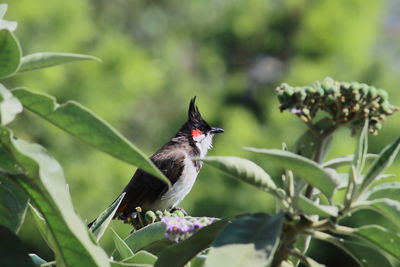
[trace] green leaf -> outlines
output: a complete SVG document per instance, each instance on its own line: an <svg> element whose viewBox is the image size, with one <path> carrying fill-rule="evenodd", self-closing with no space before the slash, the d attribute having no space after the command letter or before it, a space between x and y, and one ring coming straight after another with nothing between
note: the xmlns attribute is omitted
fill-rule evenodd
<svg viewBox="0 0 400 267"><path fill-rule="evenodd" d="M153 163L137 148L112 127L107 123L95 115L89 110L74 101L69 101L61 105L57 103L55 98L49 95L33 92L26 89L21 88L12 90L13 94L20 100L24 107L65 131L92 146L121 160L133 165L137 166L160 179L170 185L169 181Z"/></svg>
<svg viewBox="0 0 400 267"><path fill-rule="evenodd" d="M268 158L270 162L274 163L284 168L291 169L294 173L313 186L317 188L329 198L332 196L335 190L339 183L339 179L337 175L333 170L329 171L323 168L319 165L313 161L306 158L287 151L285 151L274 149L265 149L251 148L249 147L244 149L254 152L264 154Z"/></svg>
<svg viewBox="0 0 400 267"><path fill-rule="evenodd" d="M115 246L119 253L123 260L124 259L129 258L133 256L134 254L132 251L122 238L111 228L113 234L113 238Z"/></svg>
<svg viewBox="0 0 400 267"><path fill-rule="evenodd" d="M90 228L90 229L98 241L99 241L102 236L113 218L118 208L126 193L124 191L108 208L101 213L93 223Z"/></svg>
<svg viewBox="0 0 400 267"><path fill-rule="evenodd" d="M5 125L9 123L14 120L15 116L23 111L23 107L19 100L13 96L11 92L5 88L1 83L0 85L0 105L1 125Z"/></svg>
<svg viewBox="0 0 400 267"><path fill-rule="evenodd" d="M271 264L274 254L279 242L279 238L283 219L283 212L273 216L263 213L247 215L234 220L221 231L213 242L208 255L205 266L228 266L232 267L236 266L240 267L245 266L268 266Z"/></svg>
<svg viewBox="0 0 400 267"><path fill-rule="evenodd" d="M397 233L391 232L384 228L380 226L374 225L367 225L369 226L364 226L360 228L355 229L354 234L372 243L390 254L396 258L400 260L400 235Z"/></svg>
<svg viewBox="0 0 400 267"><path fill-rule="evenodd" d="M357 242L350 241L336 238L328 234L319 232L313 237L328 242L340 248L353 258L357 262L359 266L364 267L377 267L375 266L384 267L391 267L393 266L388 259L377 250L373 247Z"/></svg>
<svg viewBox="0 0 400 267"><path fill-rule="evenodd" d="M36 53L28 55L23 57L21 61L21 66L18 72L24 72L31 71L39 69L46 68L58 65L76 61L88 60L92 60L101 61L99 58L87 55L78 54L70 53L65 53L43 52L39 52L41 53Z"/></svg>
<svg viewBox="0 0 400 267"><path fill-rule="evenodd" d="M335 206L320 205L307 198L303 195L299 195L297 199L297 206L300 210L306 214L311 215L317 215L325 217L333 216L337 216L338 214L338 208Z"/></svg>
<svg viewBox="0 0 400 267"><path fill-rule="evenodd" d="M124 240L131 250L135 253L141 249L153 243L154 242L165 239L165 224L161 222L155 222L157 223L150 224L144 227L139 230L134 232L130 235Z"/></svg>
<svg viewBox="0 0 400 267"><path fill-rule="evenodd" d="M396 156L399 151L400 147L400 137L398 137L393 143L384 148L372 165L366 175L363 181L361 188L362 190L367 188L375 179L382 172L388 167L391 165Z"/></svg>
<svg viewBox="0 0 400 267"><path fill-rule="evenodd" d="M368 120L365 120L365 122L362 130L359 137L355 154L352 165L353 164L355 166L356 174L360 174L364 166L367 152L368 148Z"/></svg>
<svg viewBox="0 0 400 267"><path fill-rule="evenodd" d="M24 220L26 212L28 201L28 197L24 191L12 180L6 177L2 176L2 172L0 172L0 224L8 228L13 232L17 233L20 227Z"/></svg>
<svg viewBox="0 0 400 267"><path fill-rule="evenodd" d="M400 182L387 182L389 183L385 183L379 184L373 187L368 191L362 197L366 199L371 200L382 198L388 198L400 202Z"/></svg>
<svg viewBox="0 0 400 267"><path fill-rule="evenodd" d="M14 137L9 129L0 126L0 143L14 158L18 165L22 167L24 171L24 175L15 174L9 177L23 188L33 203L44 217L57 247L56 251L60 252L56 257L57 261L62 265L69 266L108 266L108 259L106 253L99 247L94 244L90 238L88 230L76 213L75 213L65 180L62 169L58 162L48 155L42 147L36 144L32 144Z"/></svg>
<svg viewBox="0 0 400 267"><path fill-rule="evenodd" d="M8 7L8 5L6 4L0 4L0 30L5 29L6 29L11 32L15 31L17 27L17 22L12 21L8 21L3 19Z"/></svg>
<svg viewBox="0 0 400 267"><path fill-rule="evenodd" d="M139 251L134 255L128 258L123 260L123 262L130 263L144 264L148 264L155 265L153 264L157 261L157 257L150 253L146 251Z"/></svg>
<svg viewBox="0 0 400 267"><path fill-rule="evenodd" d="M0 226L0 266L14 266L35 267L34 263L28 255L28 251L22 242L15 233L11 231L7 228L1 225Z"/></svg>
<svg viewBox="0 0 400 267"><path fill-rule="evenodd" d="M385 198L381 199L376 199L369 201L364 201L356 203L353 207L354 210L364 209L368 209L373 210L379 213L387 218L399 226L400 226L400 202L391 199Z"/></svg>
<svg viewBox="0 0 400 267"><path fill-rule="evenodd" d="M10 76L15 73L18 69L20 65L20 60L22 53L19 42L12 32L5 29L1 29L0 32L0 78L4 78Z"/></svg>
<svg viewBox="0 0 400 267"><path fill-rule="evenodd" d="M354 160L354 155L348 155L346 156L335 158L326 162L322 163L322 167L336 169L343 166L350 165ZM372 160L377 158L379 156L376 154L366 154L365 157L366 160Z"/></svg>
<svg viewBox="0 0 400 267"><path fill-rule="evenodd" d="M220 156L218 157L209 157L201 158L201 160L229 175L230 176L245 182L265 191L271 192L275 191L277 187L269 175L259 166L253 162L249 160L237 157L229 156Z"/></svg>
<svg viewBox="0 0 400 267"><path fill-rule="evenodd" d="M165 266L172 267L178 267L183 266L199 253L210 245L219 232L228 222L224 220L220 220L209 225L201 229L188 238L181 242L168 247L160 254L158 259L154 267L161 267Z"/></svg>

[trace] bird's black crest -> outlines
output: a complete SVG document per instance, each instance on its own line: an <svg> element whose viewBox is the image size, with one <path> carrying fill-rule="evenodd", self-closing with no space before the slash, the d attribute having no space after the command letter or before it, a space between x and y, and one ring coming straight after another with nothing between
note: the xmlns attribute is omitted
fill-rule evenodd
<svg viewBox="0 0 400 267"><path fill-rule="evenodd" d="M199 128L202 126L207 126L209 127L208 123L203 119L195 102L196 101L196 97L193 97L190 102L188 113L188 121L192 128Z"/></svg>

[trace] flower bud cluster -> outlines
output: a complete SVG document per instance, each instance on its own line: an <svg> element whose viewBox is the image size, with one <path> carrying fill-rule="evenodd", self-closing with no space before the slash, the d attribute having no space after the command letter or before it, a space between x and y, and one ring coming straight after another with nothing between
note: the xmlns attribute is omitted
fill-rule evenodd
<svg viewBox="0 0 400 267"><path fill-rule="evenodd" d="M188 216L183 218L171 216L172 217L163 217L162 220L166 227L166 231L165 234L166 238L175 242L179 242L187 238L200 229L208 225L209 225L217 220L216 218L204 217L192 217Z"/></svg>
<svg viewBox="0 0 400 267"><path fill-rule="evenodd" d="M162 221L162 218L167 217L174 217L181 218L185 217L185 215L182 211L178 209L172 212L164 210L165 211L149 211L143 212L140 207L136 207L136 211L132 212L133 213L128 216L120 215L119 214L118 219L123 220L125 224L130 224L137 230L144 227L149 224Z"/></svg>
<svg viewBox="0 0 400 267"><path fill-rule="evenodd" d="M335 81L328 77L321 81L317 81L310 85L301 87L293 87L285 83L279 86L276 90L280 104L280 111L288 110L307 123L311 122L316 115L318 111L323 111L329 114L332 120L337 124L350 123L351 128L354 130L363 126L365 120L369 120L369 132L376 135L381 128L387 116L392 114L400 108L391 105L388 99L388 93L384 90L373 87L363 83L353 82L343 82Z"/></svg>

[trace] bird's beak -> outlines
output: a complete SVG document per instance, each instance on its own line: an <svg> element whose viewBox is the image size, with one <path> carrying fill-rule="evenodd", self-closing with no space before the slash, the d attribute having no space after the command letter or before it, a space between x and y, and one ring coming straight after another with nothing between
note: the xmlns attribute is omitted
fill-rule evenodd
<svg viewBox="0 0 400 267"><path fill-rule="evenodd" d="M221 128L215 127L212 127L211 131L209 132L213 134L219 133L223 133L225 131Z"/></svg>

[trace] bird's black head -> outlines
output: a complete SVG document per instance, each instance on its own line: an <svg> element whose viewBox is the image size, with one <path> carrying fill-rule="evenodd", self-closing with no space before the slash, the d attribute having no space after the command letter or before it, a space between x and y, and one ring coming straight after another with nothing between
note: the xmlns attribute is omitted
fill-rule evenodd
<svg viewBox="0 0 400 267"><path fill-rule="evenodd" d="M196 97L195 97L190 101L188 113L188 119L187 121L180 130L181 134L182 132L188 134L193 138L194 138L201 135L221 133L225 131L224 130L220 128L211 126L203 119L195 102L196 101Z"/></svg>

